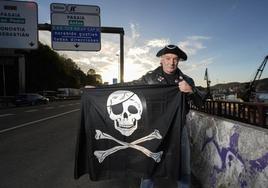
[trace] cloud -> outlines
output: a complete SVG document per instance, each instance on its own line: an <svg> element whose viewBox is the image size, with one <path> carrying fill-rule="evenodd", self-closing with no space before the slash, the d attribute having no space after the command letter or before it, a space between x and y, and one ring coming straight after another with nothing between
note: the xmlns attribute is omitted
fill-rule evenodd
<svg viewBox="0 0 268 188"><path fill-rule="evenodd" d="M190 37L186 37L190 40L196 41L199 40L207 40L211 39L211 37L205 36L188 36Z"/></svg>
<svg viewBox="0 0 268 188"><path fill-rule="evenodd" d="M212 39L210 38L212 37L202 36L188 36L186 40L178 43L178 47L179 46L184 50L186 51L188 55L195 55L198 51L206 48L203 43L203 41L208 40Z"/></svg>
<svg viewBox="0 0 268 188"><path fill-rule="evenodd" d="M147 54L149 52L149 48L147 47L134 47L132 48L131 48L128 50L128 54L126 55L134 56Z"/></svg>
<svg viewBox="0 0 268 188"><path fill-rule="evenodd" d="M152 47L162 47L169 44L170 43L169 39L152 39L154 40L149 40L146 45Z"/></svg>
<svg viewBox="0 0 268 188"><path fill-rule="evenodd" d="M156 68L159 64L159 59L155 55L158 50L171 42L169 38L155 38L150 40L144 41L140 39L139 24L135 23L130 23L131 35L124 35L124 69L125 81L131 81L139 78L147 72ZM58 51L59 54L72 58L85 73L91 68L95 69L97 73L102 75L103 81L107 81L111 83L113 78L119 78L119 59L120 41L118 35L110 34L102 34L101 51L97 52ZM196 35L187 37L184 41L177 43L181 48L186 51L188 55L194 55L206 47L204 44L210 37ZM182 62L179 66L184 70L189 71L193 71L204 67L213 62L213 58L208 58L197 62L193 61L190 64ZM51 46L51 38L50 32L42 31L39 34L40 41L45 44Z"/></svg>
<svg viewBox="0 0 268 188"><path fill-rule="evenodd" d="M188 72L197 70L201 68L207 67L210 64L214 63L215 61L214 62L215 58L213 57L208 57L210 58L203 59L197 62L191 62L191 64L190 64L187 62L182 62L181 66L183 70L187 71Z"/></svg>
<svg viewBox="0 0 268 188"><path fill-rule="evenodd" d="M139 25L138 24L130 23L130 25L132 36L131 34L132 38L132 39L136 39L140 37L140 35L137 29L138 29Z"/></svg>
<svg viewBox="0 0 268 188"><path fill-rule="evenodd" d="M51 33L48 31L39 31L39 39L41 43L42 41L42 43L47 45L50 46L51 46Z"/></svg>

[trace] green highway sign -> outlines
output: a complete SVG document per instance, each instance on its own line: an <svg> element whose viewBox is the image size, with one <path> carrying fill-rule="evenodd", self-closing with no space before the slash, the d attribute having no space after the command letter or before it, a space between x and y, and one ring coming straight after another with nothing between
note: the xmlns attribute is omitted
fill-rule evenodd
<svg viewBox="0 0 268 188"><path fill-rule="evenodd" d="M6 17L8 18L2 17L0 17L0 23L10 23L21 24L25 24L25 18L12 18Z"/></svg>
<svg viewBox="0 0 268 188"><path fill-rule="evenodd" d="M82 20L69 20L69 25L78 26L84 26L84 21Z"/></svg>
<svg viewBox="0 0 268 188"><path fill-rule="evenodd" d="M23 1L0 1L0 48L15 49L34 49L38 48L38 15L37 11L38 7L35 2Z"/></svg>

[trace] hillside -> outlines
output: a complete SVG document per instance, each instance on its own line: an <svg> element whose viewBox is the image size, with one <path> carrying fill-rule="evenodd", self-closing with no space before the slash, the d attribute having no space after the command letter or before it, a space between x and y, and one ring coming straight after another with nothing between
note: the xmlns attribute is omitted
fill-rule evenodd
<svg viewBox="0 0 268 188"><path fill-rule="evenodd" d="M250 82L245 82L241 83L237 82L229 82L231 83L221 84L217 84L213 86L211 86L211 91L229 90L233 90L237 91L238 90L242 91L246 88L244 87ZM264 78L256 81L256 91L263 91L268 92L268 78Z"/></svg>

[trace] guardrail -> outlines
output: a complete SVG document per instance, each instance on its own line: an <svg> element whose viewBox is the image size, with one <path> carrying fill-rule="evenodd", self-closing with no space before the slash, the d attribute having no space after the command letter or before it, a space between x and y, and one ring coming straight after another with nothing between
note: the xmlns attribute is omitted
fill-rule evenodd
<svg viewBox="0 0 268 188"><path fill-rule="evenodd" d="M197 110L203 112L214 115L246 123L263 127L268 128L268 105L267 103L263 103L241 102L219 101L214 101L210 100L212 101L205 101L205 103L203 107L202 108L198 108L193 105L191 105L191 109Z"/></svg>

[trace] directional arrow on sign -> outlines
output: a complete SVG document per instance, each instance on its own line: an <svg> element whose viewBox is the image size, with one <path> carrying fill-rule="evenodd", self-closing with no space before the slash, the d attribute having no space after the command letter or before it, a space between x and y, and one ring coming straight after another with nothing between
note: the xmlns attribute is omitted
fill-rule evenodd
<svg viewBox="0 0 268 188"><path fill-rule="evenodd" d="M31 47L34 46L35 43L32 42L32 40L29 44Z"/></svg>
<svg viewBox="0 0 268 188"><path fill-rule="evenodd" d="M73 45L77 48L80 46L77 44Z"/></svg>

